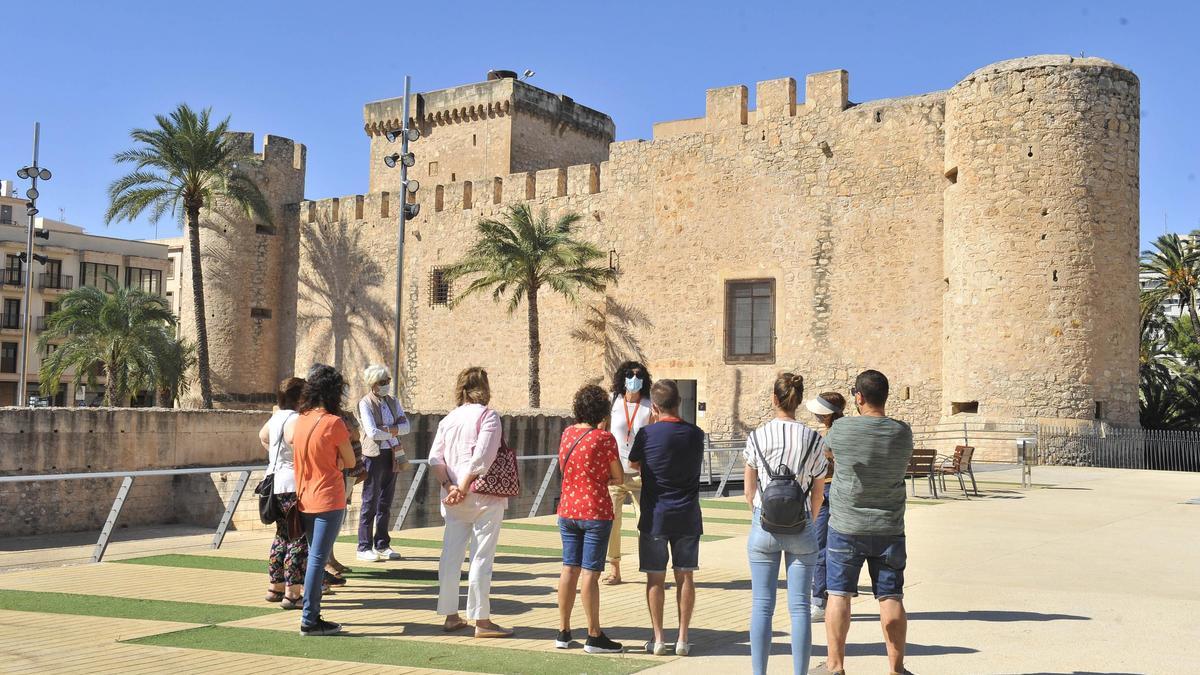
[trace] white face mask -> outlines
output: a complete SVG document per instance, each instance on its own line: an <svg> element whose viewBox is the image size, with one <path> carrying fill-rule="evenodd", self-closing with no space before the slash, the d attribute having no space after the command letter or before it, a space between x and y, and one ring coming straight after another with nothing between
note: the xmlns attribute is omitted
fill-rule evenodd
<svg viewBox="0 0 1200 675"><path fill-rule="evenodd" d="M641 391L642 387L642 381L640 377L625 378L625 388L628 393L637 393Z"/></svg>

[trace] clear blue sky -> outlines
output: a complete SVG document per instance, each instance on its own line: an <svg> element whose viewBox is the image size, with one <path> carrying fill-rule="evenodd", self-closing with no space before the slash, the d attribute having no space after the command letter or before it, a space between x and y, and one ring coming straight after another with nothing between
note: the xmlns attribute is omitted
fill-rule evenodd
<svg viewBox="0 0 1200 675"><path fill-rule="evenodd" d="M7 2L2 18L7 85L0 107L0 177L11 179L29 161L33 121L43 123L42 163L55 171L40 203L43 214L82 225L96 233L139 238L155 236L148 222L103 225L106 186L118 173L111 155L129 146L127 132L184 101L232 117L234 129L287 136L308 145L308 199L366 192L368 140L362 130L362 103L401 94L403 73L411 73L417 91L480 81L489 68L537 71L532 83L612 115L619 139L649 137L653 122L703 115L704 89L844 67L851 72L851 99L859 101L946 89L974 69L999 60L1042 52L1106 57L1136 71L1142 83L1142 241L1164 232L1164 213L1173 232L1200 228L1200 79L1200 8L1193 2L976 1L867 3L745 2L435 2L431 3L281 2L63 2ZM399 35L406 6L412 19L407 39ZM162 222L160 236L178 232L175 222Z"/></svg>

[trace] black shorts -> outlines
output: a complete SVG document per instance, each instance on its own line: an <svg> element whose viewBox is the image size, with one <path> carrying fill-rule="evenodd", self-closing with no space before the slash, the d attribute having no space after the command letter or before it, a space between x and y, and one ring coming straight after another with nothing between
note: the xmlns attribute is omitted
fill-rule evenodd
<svg viewBox="0 0 1200 675"><path fill-rule="evenodd" d="M678 572L698 570L699 535L652 535L644 532L639 535L640 572L665 573L669 558L673 565L673 569Z"/></svg>

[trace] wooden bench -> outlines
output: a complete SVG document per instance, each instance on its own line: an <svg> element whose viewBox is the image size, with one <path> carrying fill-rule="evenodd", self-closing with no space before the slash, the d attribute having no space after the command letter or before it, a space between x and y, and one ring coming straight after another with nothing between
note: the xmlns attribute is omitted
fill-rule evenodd
<svg viewBox="0 0 1200 675"><path fill-rule="evenodd" d="M912 480L912 490L914 497L916 493L916 478L928 478L931 494L935 499L938 495L937 490L935 462L937 457L936 449L914 449L904 478Z"/></svg>
<svg viewBox="0 0 1200 675"><path fill-rule="evenodd" d="M976 449L972 446L958 445L955 449L953 456L940 456L935 467L935 471L939 476L943 490L945 490L945 479L947 475L953 475L957 477L965 496L969 497L963 476L968 474L972 483L972 489L976 496L979 495L972 467L973 452Z"/></svg>

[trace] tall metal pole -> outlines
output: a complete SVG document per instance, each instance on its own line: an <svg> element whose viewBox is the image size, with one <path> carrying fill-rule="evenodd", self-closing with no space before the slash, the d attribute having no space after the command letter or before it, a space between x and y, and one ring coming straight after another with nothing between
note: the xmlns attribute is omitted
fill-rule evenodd
<svg viewBox="0 0 1200 675"><path fill-rule="evenodd" d="M23 335L18 351L19 366L20 370L16 402L18 406L29 406L27 387L27 362L29 357L31 288L33 279L32 272L34 268L33 249L35 210L32 206L28 209L27 242L24 266L23 321L22 325ZM34 137L32 186L33 194L37 194L39 146L40 142L40 123L35 122L35 133ZM29 203L36 204L36 198L31 198Z"/></svg>
<svg viewBox="0 0 1200 675"><path fill-rule="evenodd" d="M394 344L395 352L393 375L393 394L399 401L402 357L401 348L401 318L404 244L405 230L407 216L406 207L408 194L407 165L402 161L400 165L401 179L400 202L398 206L399 218L397 238L397 257ZM408 135L409 128L410 76L406 75L404 81L401 139L401 157L407 156L409 140Z"/></svg>

